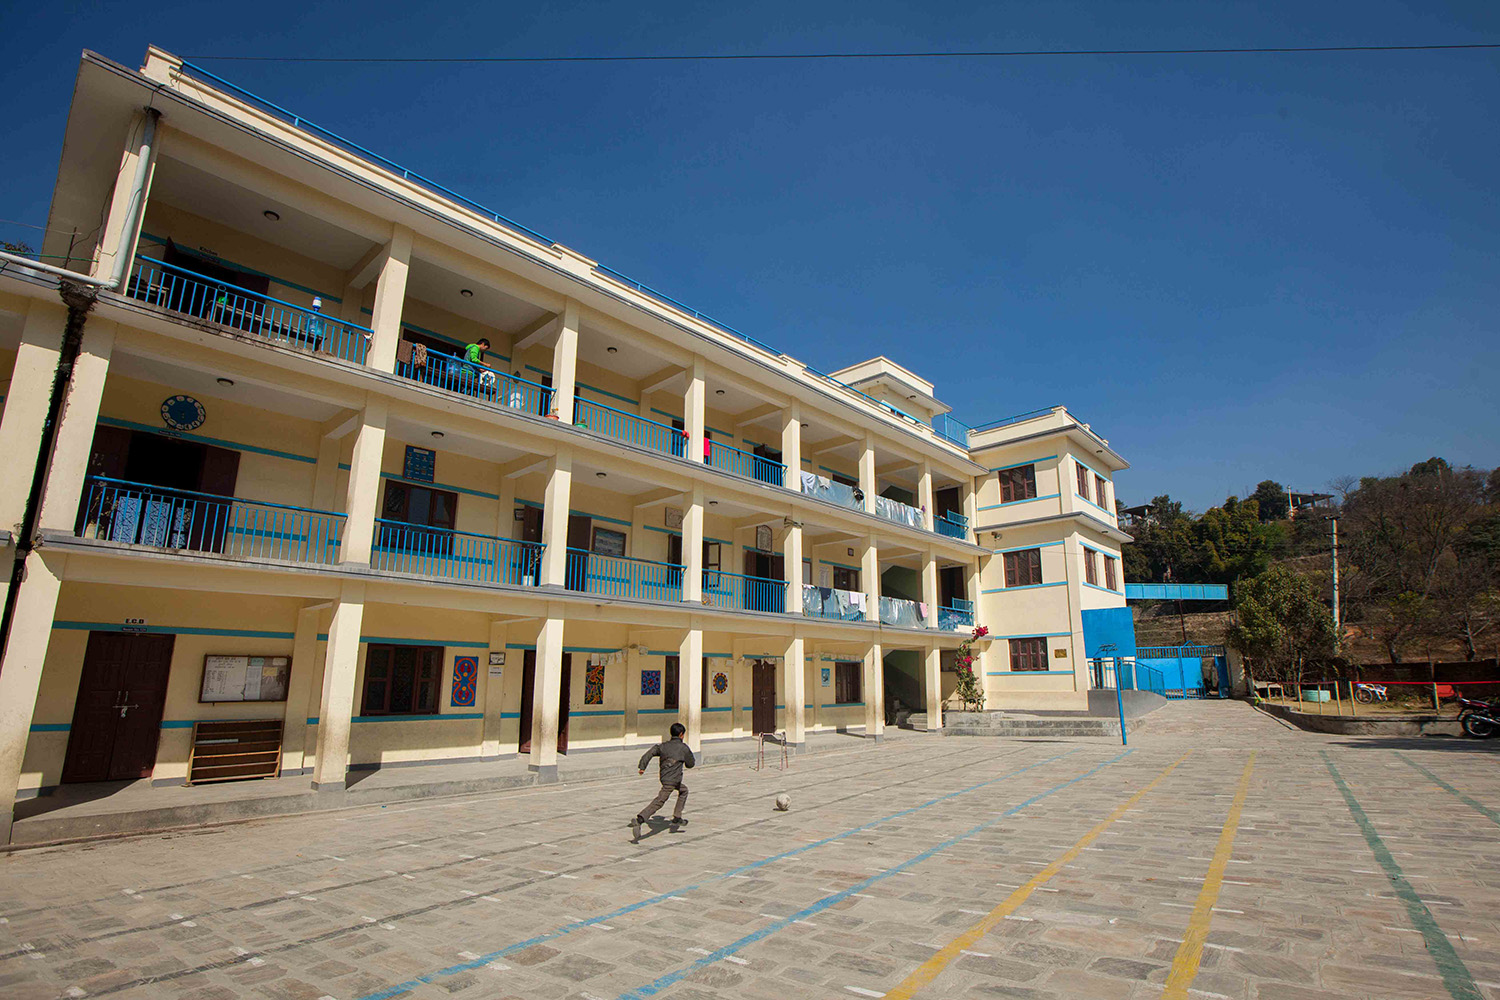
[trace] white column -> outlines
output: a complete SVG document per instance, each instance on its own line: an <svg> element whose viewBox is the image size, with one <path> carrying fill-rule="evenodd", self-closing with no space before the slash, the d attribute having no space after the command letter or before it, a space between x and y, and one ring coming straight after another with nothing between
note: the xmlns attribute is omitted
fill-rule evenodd
<svg viewBox="0 0 1500 1000"><path fill-rule="evenodd" d="M865 705L865 737L878 740L883 733L884 724L883 699L883 655L881 643L872 643L864 658L864 677L863 694Z"/></svg>
<svg viewBox="0 0 1500 1000"><path fill-rule="evenodd" d="M682 601L689 603L702 603L704 516L704 497L701 485L695 485L690 494L684 512L682 528L684 569L682 587Z"/></svg>
<svg viewBox="0 0 1500 1000"><path fill-rule="evenodd" d="M864 445L859 455L859 477L860 487L864 495L864 510L868 513L875 513L876 482L874 442L872 434L866 433Z"/></svg>
<svg viewBox="0 0 1500 1000"><path fill-rule="evenodd" d="M396 351L400 333L412 243L412 231L398 223L393 229L392 239L384 250L376 285L371 324L373 337L365 363L376 370L394 372Z"/></svg>
<svg viewBox="0 0 1500 1000"><path fill-rule="evenodd" d="M562 617L548 617L539 631L536 643L536 672L533 686L532 733L529 768L538 773L539 782L557 781L557 745L560 723L560 705L563 663L564 621Z"/></svg>
<svg viewBox="0 0 1500 1000"><path fill-rule="evenodd" d="M784 573L787 585L785 612L792 615L801 615L803 610L803 526L799 523L794 523L787 529L783 545Z"/></svg>
<svg viewBox="0 0 1500 1000"><path fill-rule="evenodd" d="M157 153L162 141L162 131L158 125L149 150L149 162L139 198L139 206L134 215L135 225L131 232L125 233L124 228L129 217L134 178L139 168L146 117L154 112L139 111L132 117L129 141L135 142L124 150L102 233L95 247L92 275L102 278L110 278L119 258L133 259L138 246L141 225L153 180Z"/></svg>
<svg viewBox="0 0 1500 1000"><path fill-rule="evenodd" d="M976 543L978 542L977 531L978 524L977 517L977 504L976 497L977 493L973 477L966 477L961 486L961 501L963 512L969 526L969 536L964 540Z"/></svg>
<svg viewBox="0 0 1500 1000"><path fill-rule="evenodd" d="M303 768L306 745L307 719L316 669L322 606L316 605L300 609L296 617L289 682L284 710L282 744L282 774L299 774Z"/></svg>
<svg viewBox="0 0 1500 1000"><path fill-rule="evenodd" d="M11 630L0 664L0 844L9 843L15 799L33 718L66 558L59 555L45 559L39 549L28 554L25 565L25 582L16 599Z"/></svg>
<svg viewBox="0 0 1500 1000"><path fill-rule="evenodd" d="M871 535L866 538L861 554L861 584L866 597L866 621L880 623L880 604L881 584L876 536Z"/></svg>
<svg viewBox="0 0 1500 1000"><path fill-rule="evenodd" d="M972 603L974 610L974 626L985 624L980 620L982 577L983 566L993 557L976 557L970 562L967 573L965 599Z"/></svg>
<svg viewBox="0 0 1500 1000"><path fill-rule="evenodd" d="M340 561L345 564L369 565L374 535L374 521L379 508L380 476L384 455L388 414L387 403L371 394L366 403L360 425L356 432L347 485L345 506L346 518L342 537Z"/></svg>
<svg viewBox="0 0 1500 1000"><path fill-rule="evenodd" d="M362 623L365 599L365 583L344 583L329 626L327 651L320 707L312 785L317 790L343 790L346 786L353 712L355 702Z"/></svg>
<svg viewBox="0 0 1500 1000"><path fill-rule="evenodd" d="M30 490L34 463L39 460L38 450L50 402L51 389L60 353L67 312L60 302L34 298L29 302L23 323L12 375L5 389L4 413L0 418L0 454L8 457L6 474L0 477L0 529L18 532Z"/></svg>
<svg viewBox="0 0 1500 1000"><path fill-rule="evenodd" d="M625 725L624 740L627 746L633 745L638 738L639 726L639 709L641 694L641 675L645 665L645 653L641 648L642 642L635 633L627 633L624 704L625 708Z"/></svg>
<svg viewBox="0 0 1500 1000"><path fill-rule="evenodd" d="M687 730L686 743L696 752L701 750L703 679L702 675L703 661L702 631L697 628L690 628L685 634L679 646L679 710Z"/></svg>
<svg viewBox="0 0 1500 1000"><path fill-rule="evenodd" d="M923 602L926 606L925 626L931 630L938 627L938 605L939 593L937 564L933 550L929 548L924 554L921 571Z"/></svg>
<svg viewBox="0 0 1500 1000"><path fill-rule="evenodd" d="M503 752L504 707L506 682L512 676L520 677L521 670L520 663L490 667L486 656L480 667L483 698L482 702L484 715L481 754L483 760L497 759ZM489 629L488 653L505 653L509 631L507 621L492 619Z"/></svg>
<svg viewBox="0 0 1500 1000"><path fill-rule="evenodd" d="M687 457L690 461L703 463L705 456L705 410L706 398L705 367L703 359L695 356L688 374L686 389L684 396L684 427L688 436Z"/></svg>
<svg viewBox="0 0 1500 1000"><path fill-rule="evenodd" d="M786 706L785 721L785 732L788 742L794 745L805 743L807 722L806 711L807 694L806 687L805 641L802 637L793 635L785 644L782 666L783 680L783 699Z"/></svg>
<svg viewBox="0 0 1500 1000"><path fill-rule="evenodd" d="M559 333L553 348L552 379L553 395L553 410L560 421L570 424L574 422L574 403L576 392L576 372L579 326L579 303L568 298L561 314Z"/></svg>
<svg viewBox="0 0 1500 1000"><path fill-rule="evenodd" d="M927 725L928 732L942 729L941 650L935 646L926 650L924 667L925 677Z"/></svg>
<svg viewBox="0 0 1500 1000"><path fill-rule="evenodd" d="M565 587L568 561L567 541L571 484L571 450L559 449L549 463L548 478L544 492L543 537L544 547L541 567L542 585Z"/></svg>
<svg viewBox="0 0 1500 1000"><path fill-rule="evenodd" d="M72 533L76 515L87 473L102 396L109 369L116 329L115 322L91 318L84 329L80 352L75 362L71 384L63 404L40 511L39 528Z"/></svg>
<svg viewBox="0 0 1500 1000"><path fill-rule="evenodd" d="M801 492L801 474L802 470L800 404L794 400L783 412L781 439L782 460L786 467L784 487L795 492Z"/></svg>
<svg viewBox="0 0 1500 1000"><path fill-rule="evenodd" d="M930 463L925 459L921 462L918 486L918 502L923 511L923 519L925 527L930 531L935 531L935 508L932 473Z"/></svg>

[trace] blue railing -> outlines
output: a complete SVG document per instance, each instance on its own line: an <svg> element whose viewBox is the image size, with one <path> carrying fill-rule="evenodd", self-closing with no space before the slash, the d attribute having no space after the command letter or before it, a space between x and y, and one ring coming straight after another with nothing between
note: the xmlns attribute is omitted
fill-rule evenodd
<svg viewBox="0 0 1500 1000"><path fill-rule="evenodd" d="M710 440L708 462L710 466L745 477L783 487L786 467L781 463Z"/></svg>
<svg viewBox="0 0 1500 1000"><path fill-rule="evenodd" d="M396 375L446 391L487 401L532 414L544 415L550 410L553 390L520 377L451 355L431 350L408 353L403 344L396 365Z"/></svg>
<svg viewBox="0 0 1500 1000"><path fill-rule="evenodd" d="M376 530L371 562L372 569L475 582L532 586L538 582L543 545L537 543L500 538L385 519L375 519Z"/></svg>
<svg viewBox="0 0 1500 1000"><path fill-rule="evenodd" d="M78 536L154 547L311 564L337 563L344 515L293 506L160 487L102 477L92 477L79 522Z"/></svg>
<svg viewBox="0 0 1500 1000"><path fill-rule="evenodd" d="M979 432L1015 424L1035 419L1050 414L1054 408L1046 407L973 426L970 431Z"/></svg>
<svg viewBox="0 0 1500 1000"><path fill-rule="evenodd" d="M974 606L973 602L955 598L950 598L950 606L944 606L940 605L938 611L938 628L945 630L950 630L962 628L971 628L974 624Z"/></svg>
<svg viewBox="0 0 1500 1000"><path fill-rule="evenodd" d="M824 587L803 585L803 612L805 616L845 621L866 621L864 606L865 598L863 594Z"/></svg>
<svg viewBox="0 0 1500 1000"><path fill-rule="evenodd" d="M947 511L937 515L934 520L935 529L939 534L963 540L968 540L969 520L966 516L955 511Z"/></svg>
<svg viewBox="0 0 1500 1000"><path fill-rule="evenodd" d="M614 597L660 601L681 601L684 568L680 565L634 558L602 555L575 548L568 548L565 585L570 590Z"/></svg>
<svg viewBox="0 0 1500 1000"><path fill-rule="evenodd" d="M1166 696L1165 679L1162 672L1133 660L1115 659L1093 659L1090 669L1093 688L1147 691Z"/></svg>
<svg viewBox="0 0 1500 1000"><path fill-rule="evenodd" d="M595 433L633 445L682 458L686 453L687 435L681 430L589 400L575 398L574 423Z"/></svg>
<svg viewBox="0 0 1500 1000"><path fill-rule="evenodd" d="M717 607L726 609L784 613L786 609L786 581L756 577L706 569L702 572L704 601Z"/></svg>
<svg viewBox="0 0 1500 1000"><path fill-rule="evenodd" d="M880 621L884 624L900 627L913 628L926 628L926 621L917 602L906 599L882 596L880 598Z"/></svg>
<svg viewBox="0 0 1500 1000"><path fill-rule="evenodd" d="M190 315L279 344L325 353L359 364L364 362L372 333L369 328L208 277L152 258L139 257L124 294L159 307Z"/></svg>
<svg viewBox="0 0 1500 1000"><path fill-rule="evenodd" d="M938 414L933 418L932 426L936 436L967 449L968 437L971 427L947 414Z"/></svg>

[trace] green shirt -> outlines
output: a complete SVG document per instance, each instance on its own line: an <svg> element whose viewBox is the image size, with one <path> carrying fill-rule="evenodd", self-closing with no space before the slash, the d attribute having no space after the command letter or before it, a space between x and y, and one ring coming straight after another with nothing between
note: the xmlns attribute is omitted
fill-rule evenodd
<svg viewBox="0 0 1500 1000"><path fill-rule="evenodd" d="M472 362L478 364L482 361L483 350L475 343L471 343L465 346L464 357L466 361Z"/></svg>

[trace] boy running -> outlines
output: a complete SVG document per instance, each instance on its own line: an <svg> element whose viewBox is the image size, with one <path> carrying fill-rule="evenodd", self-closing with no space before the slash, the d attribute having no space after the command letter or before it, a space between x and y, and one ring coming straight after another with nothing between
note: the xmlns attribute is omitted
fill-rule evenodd
<svg viewBox="0 0 1500 1000"><path fill-rule="evenodd" d="M681 740L686 731L682 723L673 723L670 729L671 740L651 747L640 760L638 772L642 775L653 757L660 757L659 772L661 788L657 795L642 812L633 817L631 824L634 837L638 840L644 823L662 807L674 790L677 794L672 823L685 825L689 822L682 816L689 789L682 783L683 769L695 767L695 759L692 750Z"/></svg>

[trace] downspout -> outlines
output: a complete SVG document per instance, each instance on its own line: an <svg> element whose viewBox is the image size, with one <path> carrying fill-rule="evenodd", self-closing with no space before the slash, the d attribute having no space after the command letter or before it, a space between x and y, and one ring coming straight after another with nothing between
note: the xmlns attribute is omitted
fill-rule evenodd
<svg viewBox="0 0 1500 1000"><path fill-rule="evenodd" d="M106 280L66 270L2 251L0 257L60 277L58 294L67 308L67 317L30 487L18 531L9 587L0 621L0 665L8 642L29 555L36 547L37 523L62 411L71 389L74 368L81 348L85 323L100 290L116 289L123 283L133 258L144 197L144 188L154 155L154 139L160 112L148 107L135 171L110 278Z"/></svg>

